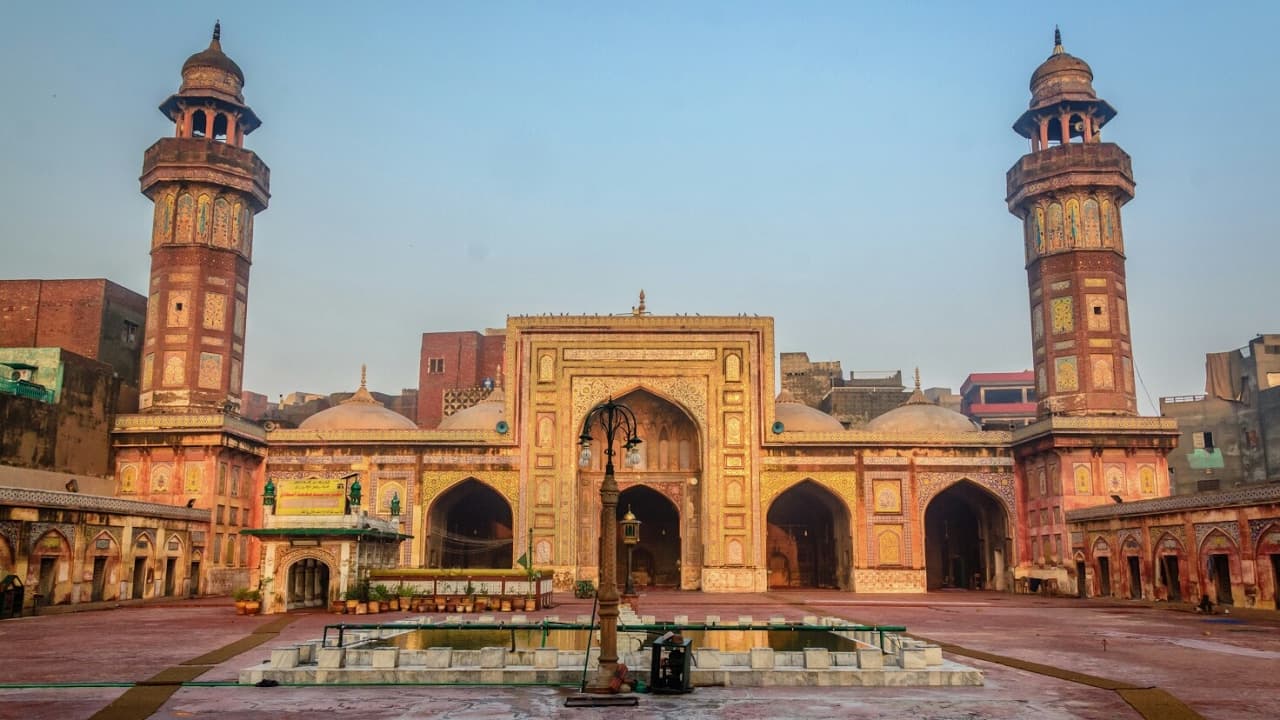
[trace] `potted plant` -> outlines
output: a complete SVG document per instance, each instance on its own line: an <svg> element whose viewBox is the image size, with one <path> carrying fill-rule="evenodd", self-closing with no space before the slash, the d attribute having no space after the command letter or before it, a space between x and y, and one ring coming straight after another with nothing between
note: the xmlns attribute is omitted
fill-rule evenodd
<svg viewBox="0 0 1280 720"><path fill-rule="evenodd" d="M475 602L475 588L470 579L469 578L463 592L464 596L462 602L462 608L461 612L471 612L474 610Z"/></svg>
<svg viewBox="0 0 1280 720"><path fill-rule="evenodd" d="M245 595L245 614L250 615L255 615L259 612L261 604L261 591L256 590L246 590Z"/></svg>
<svg viewBox="0 0 1280 720"><path fill-rule="evenodd" d="M502 596L500 599L500 607L501 611L506 612L512 611L512 599L507 596Z"/></svg>
<svg viewBox="0 0 1280 720"><path fill-rule="evenodd" d="M243 615L247 614L247 608L249 588L245 587L241 587L234 590L232 594L236 610L236 615Z"/></svg>
<svg viewBox="0 0 1280 720"><path fill-rule="evenodd" d="M348 609L356 614L367 614L371 591L369 582L366 578L357 582L356 586L352 590L348 592Z"/></svg>
<svg viewBox="0 0 1280 720"><path fill-rule="evenodd" d="M591 598L595 596L595 588L593 582L590 580L578 580L575 585L574 594L575 598Z"/></svg>
<svg viewBox="0 0 1280 720"><path fill-rule="evenodd" d="M335 614L343 614L347 612L347 604L345 599L332 599L330 606L331 612Z"/></svg>
<svg viewBox="0 0 1280 720"><path fill-rule="evenodd" d="M399 599L399 609L403 611L408 611L412 609L412 600L413 592L411 588L401 581L395 590L395 594Z"/></svg>

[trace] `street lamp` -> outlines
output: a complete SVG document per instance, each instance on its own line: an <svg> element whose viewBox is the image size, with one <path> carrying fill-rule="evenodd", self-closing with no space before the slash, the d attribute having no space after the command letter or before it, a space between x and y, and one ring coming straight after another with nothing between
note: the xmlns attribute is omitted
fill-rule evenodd
<svg viewBox="0 0 1280 720"><path fill-rule="evenodd" d="M591 446L593 425L602 430L605 443L605 474L600 489L601 500L598 597L601 635L598 684L607 687L617 670L617 625L619 597L616 579L616 545L617 523L616 509L619 492L614 473L613 461L615 442L621 436L627 466L632 467L639 465L640 457L637 447L641 442L637 435L638 425L634 414L627 406L614 402L611 397L587 412L579 439L581 447L578 464L584 469L590 466L592 458Z"/></svg>
<svg viewBox="0 0 1280 720"><path fill-rule="evenodd" d="M639 539L639 527L641 523L633 513L629 505L627 513L623 517L621 523L623 540L628 552L627 556L628 560L625 587L623 593L624 597L635 597L636 593L633 578L633 550Z"/></svg>

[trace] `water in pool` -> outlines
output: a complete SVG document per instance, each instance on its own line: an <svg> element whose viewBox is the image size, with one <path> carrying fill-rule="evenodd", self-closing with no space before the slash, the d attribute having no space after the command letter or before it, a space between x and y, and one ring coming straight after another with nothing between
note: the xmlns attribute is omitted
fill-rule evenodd
<svg viewBox="0 0 1280 720"><path fill-rule="evenodd" d="M399 647L404 650L419 650L434 647L451 647L455 649L473 649L500 646L528 649L540 647L553 647L563 650L584 650L587 646L587 630L555 629L546 632L545 643L541 629L477 630L430 628L414 630L379 641L378 645ZM778 651L800 651L807 647L845 652L857 649L855 642L829 632L780 630L687 630L682 635L692 640L694 648L712 648L732 652L745 652L754 647L770 647ZM619 633L619 650L634 650L640 641L640 633ZM643 645L647 646L662 633L652 631L644 633ZM592 641L592 647L598 646L598 633Z"/></svg>

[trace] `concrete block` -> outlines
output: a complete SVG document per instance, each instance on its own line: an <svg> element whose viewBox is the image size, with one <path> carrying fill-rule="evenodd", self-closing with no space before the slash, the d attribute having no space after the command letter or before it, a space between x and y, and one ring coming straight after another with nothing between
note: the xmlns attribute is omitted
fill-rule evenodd
<svg viewBox="0 0 1280 720"><path fill-rule="evenodd" d="M560 622L560 619L558 615L547 615L542 619L548 622Z"/></svg>
<svg viewBox="0 0 1280 720"><path fill-rule="evenodd" d="M858 667L862 669L882 669L884 666L884 656L878 648L859 648L856 652Z"/></svg>
<svg viewBox="0 0 1280 720"><path fill-rule="evenodd" d="M688 625L689 621L688 615L676 615L674 618L673 623L677 625Z"/></svg>
<svg viewBox="0 0 1280 720"><path fill-rule="evenodd" d="M374 649L371 653L371 667L375 669L393 669L398 666L399 656L399 648L395 647L381 648Z"/></svg>
<svg viewBox="0 0 1280 720"><path fill-rule="evenodd" d="M480 650L480 667L485 669L502 668L506 666L506 657L507 649L504 647L485 647Z"/></svg>
<svg viewBox="0 0 1280 720"><path fill-rule="evenodd" d="M818 617L814 615L805 615L803 618L803 624L809 626L813 626L818 624Z"/></svg>
<svg viewBox="0 0 1280 720"><path fill-rule="evenodd" d="M831 652L831 661L834 666L841 667L857 667L857 652Z"/></svg>
<svg viewBox="0 0 1280 720"><path fill-rule="evenodd" d="M495 616L490 614L481 615L477 618L477 622L482 623L491 624L495 622Z"/></svg>
<svg viewBox="0 0 1280 720"><path fill-rule="evenodd" d="M925 661L927 666L937 666L943 664L943 657L941 649L939 645L926 643L922 645L925 655Z"/></svg>
<svg viewBox="0 0 1280 720"><path fill-rule="evenodd" d="M345 653L345 648L320 648L317 653L317 664L320 669L338 669L344 667Z"/></svg>
<svg viewBox="0 0 1280 720"><path fill-rule="evenodd" d="M750 667L753 670L773 669L775 665L774 650L771 648L751 648L749 657Z"/></svg>
<svg viewBox="0 0 1280 720"><path fill-rule="evenodd" d="M441 669L451 668L453 648L449 647L431 647L425 651L424 664L426 668Z"/></svg>
<svg viewBox="0 0 1280 720"><path fill-rule="evenodd" d="M460 650L454 649L451 663L451 667L479 667L480 663L480 650Z"/></svg>
<svg viewBox="0 0 1280 720"><path fill-rule="evenodd" d="M710 648L695 648L694 653L695 667L705 670L713 670L722 668L722 658L719 650Z"/></svg>
<svg viewBox="0 0 1280 720"><path fill-rule="evenodd" d="M825 648L805 648L803 652L804 660L804 667L807 669L819 669L823 670L830 669L832 664L831 652Z"/></svg>
<svg viewBox="0 0 1280 720"><path fill-rule="evenodd" d="M709 626L716 626L720 625L720 615L707 615L705 620L705 624Z"/></svg>
<svg viewBox="0 0 1280 720"><path fill-rule="evenodd" d="M641 618L641 624L650 625L656 624L656 615L642 615Z"/></svg>
<svg viewBox="0 0 1280 720"><path fill-rule="evenodd" d="M513 624L527 624L529 621L527 614L512 614L509 621Z"/></svg>
<svg viewBox="0 0 1280 720"><path fill-rule="evenodd" d="M576 618L576 623L582 625L586 625L591 623L591 616L584 614L579 614Z"/></svg>
<svg viewBox="0 0 1280 720"><path fill-rule="evenodd" d="M534 660L533 665L535 669L554 669L558 667L558 658L559 652L557 648L536 648L534 652Z"/></svg>
<svg viewBox="0 0 1280 720"><path fill-rule="evenodd" d="M292 669L297 667L299 663L299 651L297 647L276 648L271 651L270 662L271 669Z"/></svg>
<svg viewBox="0 0 1280 720"><path fill-rule="evenodd" d="M299 657L299 664L311 664L315 663L315 653L318 643L314 642L298 643Z"/></svg>
<svg viewBox="0 0 1280 720"><path fill-rule="evenodd" d="M908 647L904 645L899 648L898 654L898 666L905 670L914 669L923 669L926 667L925 652L923 648Z"/></svg>
<svg viewBox="0 0 1280 720"><path fill-rule="evenodd" d="M737 620L737 624L740 626L747 626L752 625L754 621L752 616L740 615Z"/></svg>
<svg viewBox="0 0 1280 720"><path fill-rule="evenodd" d="M785 625L787 622L785 617L779 616L771 616L769 619L769 625Z"/></svg>

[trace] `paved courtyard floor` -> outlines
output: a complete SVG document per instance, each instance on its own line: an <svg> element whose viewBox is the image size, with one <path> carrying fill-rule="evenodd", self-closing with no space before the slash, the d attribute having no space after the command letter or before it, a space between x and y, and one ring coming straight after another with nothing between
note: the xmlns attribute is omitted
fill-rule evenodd
<svg viewBox="0 0 1280 720"><path fill-rule="evenodd" d="M726 620L749 614L759 622L778 615L797 621L806 615L832 615L856 622L906 625L910 634L944 644L949 658L984 671L984 688L700 688L685 696L641 696L639 708L564 708L569 689L546 687L249 687L233 685L241 669L267 661L272 647L318 638L325 625L354 617L312 613L259 617L235 617L228 601L215 599L23 618L0 623L0 718L66 720L76 718L301 718L305 717L414 718L611 718L905 718L935 720L1184 717L1235 719L1280 718L1280 613L1248 612L1208 617L1167 606L958 591L905 596L872 596L823 591L720 595L667 591L641 594L637 611L664 619L687 614L695 622L712 613ZM553 610L529 614L532 620L551 613L566 621L591 612L590 601L566 599ZM136 695L155 689L147 681L165 686L158 705L129 704ZM250 645L262 642L217 662L200 657L235 643ZM392 613L359 620L395 620L408 614Z"/></svg>

